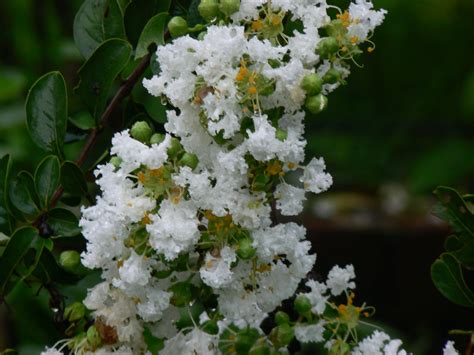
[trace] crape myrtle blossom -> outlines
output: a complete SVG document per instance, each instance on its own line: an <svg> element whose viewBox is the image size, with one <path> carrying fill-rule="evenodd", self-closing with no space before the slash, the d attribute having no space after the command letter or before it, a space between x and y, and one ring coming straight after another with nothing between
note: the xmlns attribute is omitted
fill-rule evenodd
<svg viewBox="0 0 474 355"><path fill-rule="evenodd" d="M326 282L306 281L307 292L298 292L294 305L301 317L293 322L281 315L277 327L267 336L261 328L262 322L286 300L292 297L314 266L316 257L306 236L305 228L294 223L279 224L272 217L276 209L285 216L295 216L302 212L307 193L319 194L329 189L333 182L322 158L305 158L306 141L304 136L306 111L317 113L326 107L328 94L344 83L349 74L350 62L364 49L373 50L369 35L383 21L385 10L374 11L370 2L358 0L345 11L329 6L325 0L272 0L212 1L202 0L198 9L209 22L198 36L184 35L157 49L158 74L144 80L143 84L150 94L168 102L166 133L145 142L135 126L114 136L111 149L112 161L97 168L96 174L101 193L95 205L83 208L80 224L88 245L81 258L86 267L101 269L103 282L90 289L84 303L95 318L95 323L87 332L86 340L74 338L67 344L76 351L99 351L136 354L146 352L150 336L162 340L162 354L198 354L235 353L236 346L251 349L264 348L285 351L293 336L300 342L324 343L333 353L348 346L355 354L385 352L396 355L401 342L377 332L357 346L351 343L359 317L370 317L370 307L354 305L355 274L352 265L332 268ZM337 305L333 296L346 296L347 304ZM338 315L334 318L325 314L328 308ZM296 185L289 174L299 174ZM247 339L245 344L237 343L241 338ZM337 15L330 18L329 8Z"/></svg>

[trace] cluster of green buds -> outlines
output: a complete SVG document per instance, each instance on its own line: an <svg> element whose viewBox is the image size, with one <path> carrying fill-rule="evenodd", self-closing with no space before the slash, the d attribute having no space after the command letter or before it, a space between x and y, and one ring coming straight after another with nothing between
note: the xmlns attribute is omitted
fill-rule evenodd
<svg viewBox="0 0 474 355"><path fill-rule="evenodd" d="M200 15L207 23L214 22L218 20L224 20L240 10L240 0L201 0L198 9ZM190 27L186 19L180 16L174 16L168 23L168 28L170 35L174 38L180 37L190 33L202 31L205 27L203 24L198 24L194 27Z"/></svg>

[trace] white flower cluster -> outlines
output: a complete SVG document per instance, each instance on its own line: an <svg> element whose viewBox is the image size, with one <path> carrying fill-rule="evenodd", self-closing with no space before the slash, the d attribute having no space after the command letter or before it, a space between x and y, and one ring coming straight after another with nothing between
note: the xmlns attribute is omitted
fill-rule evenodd
<svg viewBox="0 0 474 355"><path fill-rule="evenodd" d="M110 345L102 344L111 351L125 345L137 354L146 348L143 335L145 325L155 337L166 339L163 353L202 354L218 352L218 337L195 328L189 332L178 331L176 324L197 290L209 289L217 302L212 315L219 323L219 334L231 324L241 328L249 326L259 329L261 322L285 300L294 295L299 284L313 267L316 259L305 236L305 229L293 223L275 225L272 219L272 206L288 217L302 212L306 192L321 193L331 186L332 178L325 170L325 160L313 158L305 167L304 110L311 95L318 94L320 107L324 106L325 95L337 88L349 74L347 62L355 51L356 45L367 40L374 28L382 22L385 11L373 11L371 2L358 0L332 20L325 0L241 0L239 10L223 23L210 25L197 39L187 35L157 49L160 74L144 81L144 85L152 95L164 98L175 108L167 112L166 134L160 143L145 144L133 139L128 130L115 135L111 153L121 160L119 167L110 163L98 167L96 173L102 193L94 206L83 208L81 226L88 245L82 259L84 266L102 269L103 282L90 290L84 303L112 335ZM307 294L315 314L322 314L330 295L337 296L355 287L353 266L332 269L326 284L308 281L311 292ZM325 323L296 326L295 335L302 342L322 342ZM375 333L373 339L361 343L355 353L366 353L364 349L383 347L397 348L398 343L383 344L387 338ZM328 50L320 33L323 28L338 32L336 51ZM321 80L320 88L305 87L304 80L314 74ZM301 184L295 186L289 183L288 174L299 170ZM291 22L296 29L285 33L285 22ZM196 164L190 164L185 158L194 157Z"/></svg>

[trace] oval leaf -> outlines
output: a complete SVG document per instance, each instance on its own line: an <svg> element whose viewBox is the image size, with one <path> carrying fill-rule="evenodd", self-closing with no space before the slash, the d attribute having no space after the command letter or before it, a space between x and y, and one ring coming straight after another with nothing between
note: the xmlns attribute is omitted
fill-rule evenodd
<svg viewBox="0 0 474 355"><path fill-rule="evenodd" d="M60 164L59 159L55 156L48 156L40 163L35 173L34 179L36 191L40 199L41 207L47 207L56 189L58 188L60 180Z"/></svg>
<svg viewBox="0 0 474 355"><path fill-rule="evenodd" d="M137 47L135 51L135 59L141 58L148 53L148 49L152 44L161 45L165 44L164 38L164 34L165 28L167 24L168 14L166 13L161 13L151 18L145 26L142 32L138 41Z"/></svg>
<svg viewBox="0 0 474 355"><path fill-rule="evenodd" d="M27 171L23 171L9 184L9 197L11 202L13 206L23 213L27 215L34 215L39 212L33 178Z"/></svg>
<svg viewBox="0 0 474 355"><path fill-rule="evenodd" d="M76 89L77 94L79 94L83 102L93 117L97 120L103 112L105 108L110 89L114 80L124 68L129 60L132 49L129 43L120 39L110 39L103 43L94 53L87 62L83 65L79 71L79 75L81 79L79 85Z"/></svg>
<svg viewBox="0 0 474 355"><path fill-rule="evenodd" d="M37 230L31 227L25 227L18 230L12 235L0 260L0 298L5 295L5 292L9 283L11 276L30 248L34 247L37 244L39 237Z"/></svg>
<svg viewBox="0 0 474 355"><path fill-rule="evenodd" d="M466 203L457 191L448 187L438 187L434 192L442 204L436 208L435 213L437 216L447 221L462 240L467 241L474 239L474 217Z"/></svg>
<svg viewBox="0 0 474 355"><path fill-rule="evenodd" d="M52 229L55 236L71 237L79 235L81 231L79 227L78 218L70 211L66 209L59 208L55 208L50 211L48 215L47 223Z"/></svg>
<svg viewBox="0 0 474 355"><path fill-rule="evenodd" d="M125 32L122 11L117 0L86 0L82 5L76 15L74 21L73 30L74 40L82 55L87 59L91 56L98 47L102 43L107 39L114 38L125 38Z"/></svg>
<svg viewBox="0 0 474 355"><path fill-rule="evenodd" d="M60 155L67 127L67 94L66 85L63 76L58 72L51 72L38 79L29 91L26 103L27 126L30 135L35 143L41 148L47 151Z"/></svg>
<svg viewBox="0 0 474 355"><path fill-rule="evenodd" d="M431 268L431 273L432 279L435 285L442 294L451 301L462 306L474 307L474 295L465 282L460 264L455 257L448 253L443 253L439 259L435 261Z"/></svg>
<svg viewBox="0 0 474 355"><path fill-rule="evenodd" d="M82 171L75 163L70 161L63 162L61 169L61 184L66 192L67 192L74 196L78 196L85 195L88 193L86 180Z"/></svg>
<svg viewBox="0 0 474 355"><path fill-rule="evenodd" d="M10 216L8 212L7 201L7 183L11 164L9 155L5 155L0 161L0 233L10 234L11 230L11 223Z"/></svg>

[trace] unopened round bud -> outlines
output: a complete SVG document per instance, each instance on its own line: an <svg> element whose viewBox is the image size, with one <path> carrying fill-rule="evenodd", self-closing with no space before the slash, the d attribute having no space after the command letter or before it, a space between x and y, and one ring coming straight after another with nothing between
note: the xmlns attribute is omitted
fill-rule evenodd
<svg viewBox="0 0 474 355"><path fill-rule="evenodd" d="M283 130L279 128L276 131L276 138L281 141L285 141L287 139L288 135L287 131Z"/></svg>
<svg viewBox="0 0 474 355"><path fill-rule="evenodd" d="M309 97L305 102L305 106L311 113L316 114L322 111L327 107L328 101L327 97L321 94L318 95Z"/></svg>
<svg viewBox="0 0 474 355"><path fill-rule="evenodd" d="M323 59L331 58L330 57L339 51L339 44L336 38L332 37L328 37L321 39L321 40L318 44L316 51Z"/></svg>
<svg viewBox="0 0 474 355"><path fill-rule="evenodd" d="M65 251L60 254L59 261L60 266L67 271L75 273L82 266L81 264L81 260L80 255L77 251L71 250L67 251Z"/></svg>
<svg viewBox="0 0 474 355"><path fill-rule="evenodd" d="M294 302L294 307L296 311L300 314L305 314L309 312L311 310L312 306L310 301L307 296L302 295L298 295L300 296L297 296Z"/></svg>
<svg viewBox="0 0 474 355"><path fill-rule="evenodd" d="M167 153L170 158L175 158L178 156L182 149L182 147L178 139L174 137L171 140L170 145L168 148Z"/></svg>
<svg viewBox="0 0 474 355"><path fill-rule="evenodd" d="M92 326L88 328L86 335L88 344L95 350L96 349L100 347L102 342L100 335L95 325Z"/></svg>
<svg viewBox="0 0 474 355"><path fill-rule="evenodd" d="M240 331L237 335L235 343L235 348L237 353L240 354L244 354L249 352L249 350L253 347L260 335L257 330L251 328L247 328Z"/></svg>
<svg viewBox="0 0 474 355"><path fill-rule="evenodd" d="M217 0L201 0L201 1L198 7L198 11L205 21L210 21L218 16L219 12L219 5Z"/></svg>
<svg viewBox="0 0 474 355"><path fill-rule="evenodd" d="M151 137L153 133L152 129L146 121L138 121L133 125L131 129L130 134L133 138L143 143L149 143Z"/></svg>
<svg viewBox="0 0 474 355"><path fill-rule="evenodd" d="M152 135L150 139L150 144L158 144L162 143L165 139L165 135L158 133L156 133Z"/></svg>
<svg viewBox="0 0 474 355"><path fill-rule="evenodd" d="M230 16L235 13L239 11L240 7L240 0L221 0L220 2L219 9L221 12L227 16Z"/></svg>
<svg viewBox="0 0 474 355"><path fill-rule="evenodd" d="M85 316L85 312L86 310L84 305L80 302L76 302L66 307L64 311L64 316L69 322L73 322L77 321L81 319Z"/></svg>
<svg viewBox="0 0 474 355"><path fill-rule="evenodd" d="M238 248L237 252L236 252L239 257L244 260L248 260L254 257L256 253L256 249L254 248L252 244L252 240L246 238L239 240Z"/></svg>
<svg viewBox="0 0 474 355"><path fill-rule="evenodd" d="M275 315L275 322L277 325L288 324L290 321L289 315L286 313L282 311L278 311Z"/></svg>
<svg viewBox="0 0 474 355"><path fill-rule="evenodd" d="M278 325L277 327L273 329L272 333L270 338L277 348L285 347L291 342L294 337L294 329L289 324L285 323L285 324Z"/></svg>
<svg viewBox="0 0 474 355"><path fill-rule="evenodd" d="M334 84L341 80L341 72L334 68L332 68L328 70L328 72L324 75L323 79L325 83Z"/></svg>
<svg viewBox="0 0 474 355"><path fill-rule="evenodd" d="M113 156L110 160L110 162L115 168L119 168L122 162L122 159L121 158L117 156Z"/></svg>
<svg viewBox="0 0 474 355"><path fill-rule="evenodd" d="M176 38L184 35L188 33L188 24L186 20L182 17L178 16L175 16L170 20L168 24L168 28L169 32L173 38Z"/></svg>
<svg viewBox="0 0 474 355"><path fill-rule="evenodd" d="M196 168L199 162L198 158L195 154L189 153L185 153L182 157L179 162L180 165L189 167L193 170Z"/></svg>
<svg viewBox="0 0 474 355"><path fill-rule="evenodd" d="M256 345L250 349L249 354L250 355L270 355L271 353L270 349L267 345L263 344Z"/></svg>
<svg viewBox="0 0 474 355"><path fill-rule="evenodd" d="M207 333L213 335L214 335L218 334L219 330L219 328L216 322L211 320L204 322L204 324L202 326L202 330Z"/></svg>
<svg viewBox="0 0 474 355"><path fill-rule="evenodd" d="M320 93L322 89L323 81L318 74L314 73L313 73L304 77L301 83L301 87L305 90L308 95L312 96Z"/></svg>

